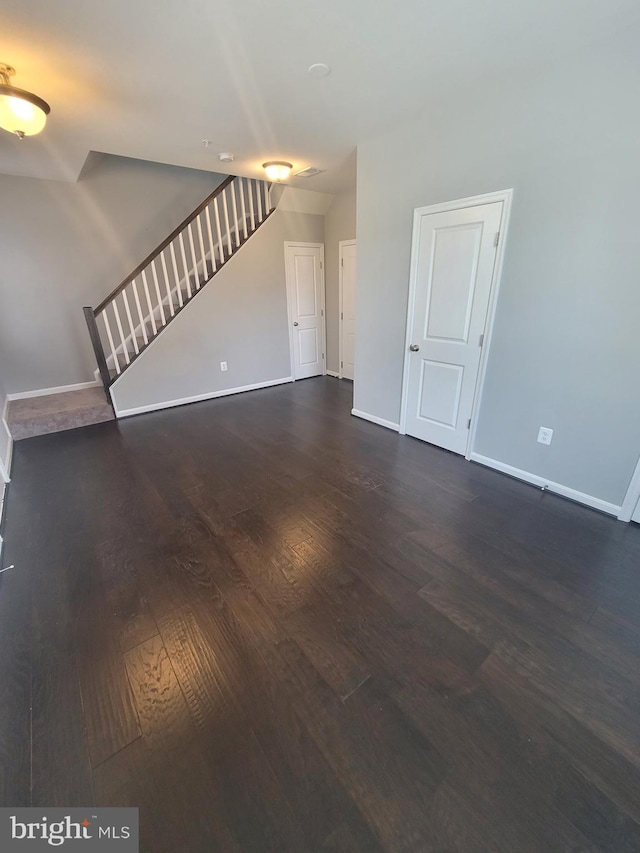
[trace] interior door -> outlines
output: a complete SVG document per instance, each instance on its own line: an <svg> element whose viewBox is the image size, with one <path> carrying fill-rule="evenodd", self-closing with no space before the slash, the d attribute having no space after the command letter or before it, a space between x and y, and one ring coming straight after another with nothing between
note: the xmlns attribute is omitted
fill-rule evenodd
<svg viewBox="0 0 640 853"><path fill-rule="evenodd" d="M291 330L292 356L292 368L294 380L324 374L324 296L323 263L324 248L320 244L286 244L286 269L289 319Z"/></svg>
<svg viewBox="0 0 640 853"><path fill-rule="evenodd" d="M503 203L500 201L443 212L432 213L416 211L412 260L412 287L413 301L409 315L408 377L405 394L406 405L405 428L408 434L461 454L466 452L497 250Z"/></svg>
<svg viewBox="0 0 640 853"><path fill-rule="evenodd" d="M341 367L340 376L353 380L354 376L355 322L356 253L356 241L343 241L341 245L340 271L341 279Z"/></svg>

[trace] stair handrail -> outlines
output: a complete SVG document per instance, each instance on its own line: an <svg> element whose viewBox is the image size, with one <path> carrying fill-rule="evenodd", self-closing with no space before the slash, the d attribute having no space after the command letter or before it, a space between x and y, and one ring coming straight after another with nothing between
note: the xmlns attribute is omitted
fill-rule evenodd
<svg viewBox="0 0 640 853"><path fill-rule="evenodd" d="M230 175L202 202L134 269L94 310L94 315L98 316L141 272L149 266L178 235L188 227L205 208L235 180L237 176Z"/></svg>

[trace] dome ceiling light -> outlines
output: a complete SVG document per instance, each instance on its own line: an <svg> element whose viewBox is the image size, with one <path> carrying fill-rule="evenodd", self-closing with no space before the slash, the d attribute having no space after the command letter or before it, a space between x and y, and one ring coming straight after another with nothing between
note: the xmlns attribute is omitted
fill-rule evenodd
<svg viewBox="0 0 640 853"><path fill-rule="evenodd" d="M279 182L288 178L292 170L293 166L291 163L284 161L269 161L262 164L268 178L270 180L274 182Z"/></svg>
<svg viewBox="0 0 640 853"><path fill-rule="evenodd" d="M50 107L45 101L36 95L11 85L10 78L15 75L15 69L9 65L0 62L0 127L16 135L22 140L26 136L31 136L40 133L45 126Z"/></svg>

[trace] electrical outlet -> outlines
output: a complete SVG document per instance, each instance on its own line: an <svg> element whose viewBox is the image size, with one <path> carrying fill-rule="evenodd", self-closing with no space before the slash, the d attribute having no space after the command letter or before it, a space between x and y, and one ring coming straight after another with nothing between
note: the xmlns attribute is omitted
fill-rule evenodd
<svg viewBox="0 0 640 853"><path fill-rule="evenodd" d="M220 364L220 370L223 371L227 371L228 367L227 362L225 361L221 361Z"/></svg>
<svg viewBox="0 0 640 853"><path fill-rule="evenodd" d="M537 440L540 444L550 445L552 440L553 433L553 429L544 427L540 427Z"/></svg>

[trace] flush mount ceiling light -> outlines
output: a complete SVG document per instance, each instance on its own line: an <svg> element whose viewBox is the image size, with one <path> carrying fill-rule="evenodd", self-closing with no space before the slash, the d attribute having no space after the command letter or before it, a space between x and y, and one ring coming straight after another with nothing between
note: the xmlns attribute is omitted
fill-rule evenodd
<svg viewBox="0 0 640 853"><path fill-rule="evenodd" d="M272 181L279 182L288 178L293 167L292 164L284 161L269 161L262 164L268 178Z"/></svg>
<svg viewBox="0 0 640 853"><path fill-rule="evenodd" d="M9 65L0 62L0 127L18 136L19 139L40 133L45 126L50 107L44 100L29 92L18 88L11 85L10 78L15 75L15 69Z"/></svg>

